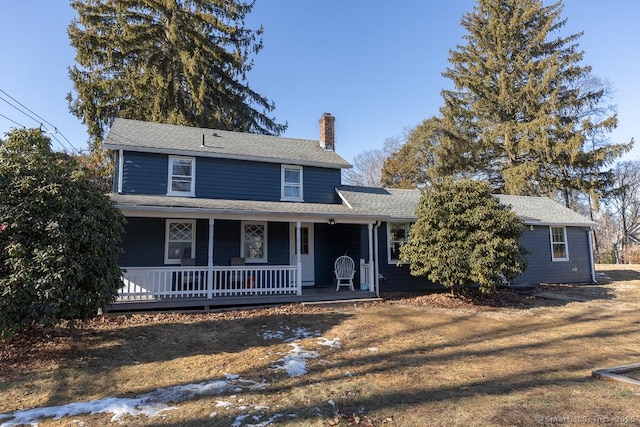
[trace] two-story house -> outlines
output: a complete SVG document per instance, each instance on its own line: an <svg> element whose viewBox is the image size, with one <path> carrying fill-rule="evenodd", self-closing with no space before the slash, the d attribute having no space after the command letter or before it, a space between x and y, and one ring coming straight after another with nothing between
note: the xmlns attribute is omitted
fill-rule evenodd
<svg viewBox="0 0 640 427"><path fill-rule="evenodd" d="M352 166L335 152L334 117L326 113L320 118L320 140L306 140L116 119L103 146L115 152L114 192L111 197L127 219L123 240L124 252L120 258L125 286L121 291L119 302L136 302L148 306L207 306L256 302L282 302L308 299L311 290L323 287L335 291L334 260L346 254L355 261L355 292L339 290L352 296L373 296L386 292L426 289L440 286L408 275L408 266L398 265L397 249L406 240L420 194L418 190L403 190L341 186L341 170ZM524 218L528 227L522 242L530 251L531 267L516 281L521 284L546 282L581 283L594 281L589 231L594 223L546 198L497 196Z"/></svg>

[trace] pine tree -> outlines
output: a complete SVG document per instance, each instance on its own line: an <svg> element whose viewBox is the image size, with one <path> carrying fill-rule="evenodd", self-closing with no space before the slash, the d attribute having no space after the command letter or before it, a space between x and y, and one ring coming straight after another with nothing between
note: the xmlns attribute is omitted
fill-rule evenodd
<svg viewBox="0 0 640 427"><path fill-rule="evenodd" d="M560 17L563 7L561 0L546 7L540 0L479 0L473 11L462 17L462 25L467 31L464 44L449 52L451 66L442 74L453 82L455 89L443 91L442 125L436 170L439 175L459 175L488 180L494 190L511 194L561 196L568 206L571 192L588 193L596 197L610 182L608 172L602 170L631 147L632 141L626 144L611 144L605 136L617 126L617 116L601 103L607 99L607 88L591 76L591 67L581 64L584 55L577 43L582 33L565 36L558 35L567 20Z"/></svg>
<svg viewBox="0 0 640 427"><path fill-rule="evenodd" d="M286 124L279 124L269 114L275 108L273 103L250 88L245 75L253 66L252 57L262 49L262 28L255 30L244 27L244 20L255 3L239 0L75 0L70 3L78 15L68 28L71 44L76 50L76 65L69 70L75 93L68 94L70 110L87 125L94 148L99 147L106 130L116 117L264 134L279 134L286 129Z"/></svg>

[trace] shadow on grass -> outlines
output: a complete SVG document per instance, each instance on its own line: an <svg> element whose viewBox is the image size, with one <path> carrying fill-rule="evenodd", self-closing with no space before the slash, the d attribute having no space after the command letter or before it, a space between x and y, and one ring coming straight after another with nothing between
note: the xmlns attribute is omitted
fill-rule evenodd
<svg viewBox="0 0 640 427"><path fill-rule="evenodd" d="M596 279L599 283L608 284L614 282L636 281L640 280L640 273L639 269L616 269L615 267L611 269L602 269L596 270Z"/></svg>
<svg viewBox="0 0 640 427"><path fill-rule="evenodd" d="M272 405L264 411L263 420L279 414L282 422L290 414L297 414L289 423L304 425L332 419L336 411L347 414L376 411L393 417L416 406L446 401L455 404L480 394L500 396L550 386L571 388L593 380L588 376L592 367L607 363L607 354L593 351L584 360L562 357L573 349L585 349L588 343L610 341L620 336L640 336L640 326L635 322L618 323L617 314L596 311L556 312L552 322L543 318L525 316L526 321L495 323L485 328L477 325L483 320L475 313L462 312L445 315L430 313L427 321L420 320L420 316L412 317L390 305L376 320L397 323L398 328L385 334L376 325L357 323L351 338L344 337L343 349L326 350L317 362L310 362L307 375L290 379L282 372L269 374L269 382L262 394ZM79 363L77 369L112 371L111 380L118 381L116 374L119 368L139 364L150 364L201 355L219 355L231 360L252 347L264 355L283 345L283 339L295 338L295 330L306 329L322 335L334 327L355 318L357 313L331 312L284 315L168 323L133 326L88 332L86 345L78 346L73 360ZM482 379L472 375L453 381L443 380L425 383L414 381L406 384L407 391L399 391L382 383L373 384L375 392L358 392L376 377L393 375L408 376L417 367L428 373L455 364L466 363L490 366L502 357L510 360L521 358L521 366L511 367ZM175 426L231 425L236 417L248 413L235 407L214 419L207 416L176 422ZM249 380L264 379L273 361L261 357L247 362L242 370L231 372ZM69 397L69 373L60 370L54 379L58 382L49 396L50 404L59 404ZM509 424L533 424L532 420L522 418L536 416L525 407ZM164 421L145 420L143 425L172 425L170 415ZM281 339L265 339L266 334L277 329L285 331ZM545 361L545 357L554 359L552 365L537 366L530 361ZM215 411L213 398L199 398ZM306 396L305 401L288 398L294 393ZM334 391L313 394L320 387ZM187 385L190 381L176 380L174 385ZM388 344L392 340L396 343L412 343L395 347ZM148 388L135 394L152 391L155 385ZM352 393L340 394L340 390L356 390ZM376 352L367 351L374 346L382 349ZM336 407L329 404L327 398L335 401ZM589 323L583 330L577 327ZM210 380L220 379L216 374Z"/></svg>

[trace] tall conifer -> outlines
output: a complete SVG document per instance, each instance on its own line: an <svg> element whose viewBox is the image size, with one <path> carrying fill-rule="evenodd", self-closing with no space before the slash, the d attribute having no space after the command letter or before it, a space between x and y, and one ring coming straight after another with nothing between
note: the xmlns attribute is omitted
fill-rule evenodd
<svg viewBox="0 0 640 427"><path fill-rule="evenodd" d="M254 1L234 0L75 0L70 3L78 15L68 28L71 44L76 50L76 65L69 70L75 92L68 95L70 111L87 124L94 147L99 147L105 132L115 117L265 134L281 134L287 125L279 124L269 114L275 108L273 103L250 88L245 75L252 67L252 57L262 49L262 28L255 30L244 27L244 20L254 6Z"/></svg>
<svg viewBox="0 0 640 427"><path fill-rule="evenodd" d="M466 30L465 43L450 51L450 67L442 74L453 82L454 89L443 90L442 125L436 170L439 175L471 176L489 181L495 191L512 194L562 196L568 205L572 192L588 193L596 197L608 184L608 172L603 169L631 147L632 141L626 144L611 144L605 135L617 126L617 116L603 104L607 97L607 87L591 76L591 67L581 64L584 54L577 45L582 33L563 36L559 33L567 21L561 18L563 7L561 0L546 7L541 0L479 0L473 11L462 16L462 25Z"/></svg>

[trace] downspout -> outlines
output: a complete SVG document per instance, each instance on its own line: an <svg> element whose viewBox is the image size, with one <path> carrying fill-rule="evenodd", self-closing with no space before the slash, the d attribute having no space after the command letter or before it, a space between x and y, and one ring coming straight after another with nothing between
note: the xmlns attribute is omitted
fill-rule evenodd
<svg viewBox="0 0 640 427"><path fill-rule="evenodd" d="M368 257L370 266L369 271L369 276L367 279L367 281L373 289L369 290L375 290L375 268L376 264L374 260L373 234L373 224L369 222L368 227Z"/></svg>
<svg viewBox="0 0 640 427"><path fill-rule="evenodd" d="M123 165L124 167L123 151L121 148L118 152L118 175L117 192L118 194L122 194L123 188Z"/></svg>
<svg viewBox="0 0 640 427"><path fill-rule="evenodd" d="M296 247L297 255L296 259L297 277L296 283L297 291L297 295L300 296L302 295L302 274L301 251L301 221L296 221Z"/></svg>
<svg viewBox="0 0 640 427"><path fill-rule="evenodd" d="M596 278L595 271L595 267L593 253L592 237L592 233L594 229L593 227L590 227L588 233L589 252L589 256L591 267L591 279L593 284L597 283Z"/></svg>
<svg viewBox="0 0 640 427"><path fill-rule="evenodd" d="M209 218L209 226L208 235L209 239L208 244L207 269L207 295L208 299L213 299L213 285L214 281L213 272L213 262L214 240L214 218Z"/></svg>
<svg viewBox="0 0 640 427"><path fill-rule="evenodd" d="M381 225L381 221L376 221L374 228L374 249L375 255L374 278L374 282L376 297L380 298L379 287L379 267L378 263L379 257L379 249L378 230Z"/></svg>

